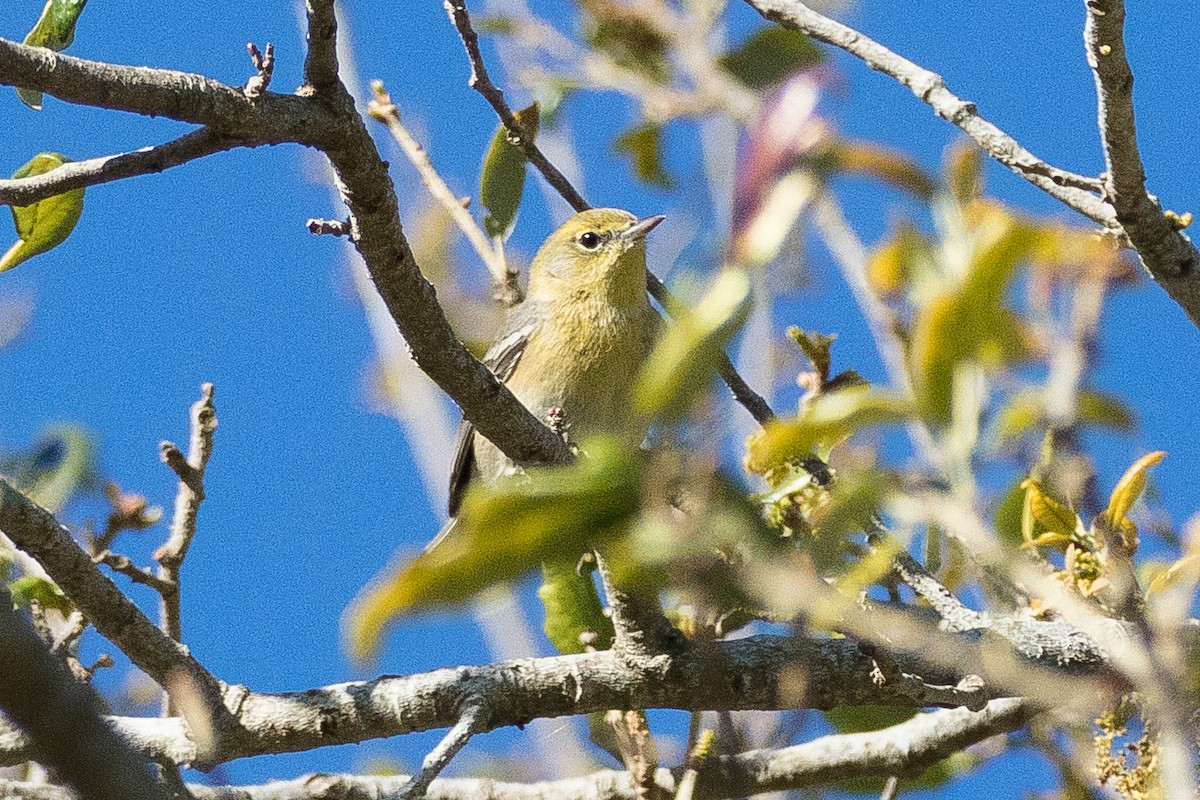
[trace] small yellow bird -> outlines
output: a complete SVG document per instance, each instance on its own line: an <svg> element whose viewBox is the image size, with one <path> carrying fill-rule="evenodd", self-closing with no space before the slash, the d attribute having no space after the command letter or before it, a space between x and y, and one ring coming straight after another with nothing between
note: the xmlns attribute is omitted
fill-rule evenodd
<svg viewBox="0 0 1200 800"><path fill-rule="evenodd" d="M483 360L533 414L544 421L551 409L559 409L571 442L599 432L623 437L635 448L647 432L629 411L629 390L653 345L660 320L648 301L645 236L664 219L663 215L640 218L619 209L591 209L576 214L546 239L531 264L527 299L511 310L507 333L491 349ZM465 487L474 476L490 482L512 471L512 464L494 444L475 434L474 427L465 420L460 428L450 482L449 511L452 518L457 514ZM453 521L428 546L433 548L451 529Z"/></svg>

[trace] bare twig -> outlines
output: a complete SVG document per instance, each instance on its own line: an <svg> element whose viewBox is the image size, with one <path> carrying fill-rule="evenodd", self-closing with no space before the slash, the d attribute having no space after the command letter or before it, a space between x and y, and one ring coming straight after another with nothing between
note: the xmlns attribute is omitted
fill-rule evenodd
<svg viewBox="0 0 1200 800"><path fill-rule="evenodd" d="M142 175L154 174L205 156L242 146L257 146L254 142L236 140L211 128L203 128L166 143L129 152L80 161L71 161L43 174L17 179L0 179L0 204L25 205L71 190Z"/></svg>
<svg viewBox="0 0 1200 800"><path fill-rule="evenodd" d="M508 307L519 302L524 298L517 282L518 274L507 265L503 250L490 239L467 209L465 199L455 195L436 170L423 147L401 122L399 112L380 81L371 84L375 95L368 108L369 115L386 126L421 177L430 194L448 213L492 275L498 298Z"/></svg>
<svg viewBox="0 0 1200 800"><path fill-rule="evenodd" d="M879 800L895 800L898 794L898 788L899 780L897 776L889 776L879 797Z"/></svg>
<svg viewBox="0 0 1200 800"><path fill-rule="evenodd" d="M922 101L932 107L939 116L960 128L993 158L1048 194L1107 228L1118 228L1116 216L1103 199L1090 192L1097 190L1094 181L1051 166L1021 146L1017 141L980 115L974 103L965 100L950 92L942 77L902 57L866 36L813 10L798 0L745 0L765 17L786 27L798 30L815 39L843 50L858 58L872 68L894 78L908 88Z"/></svg>
<svg viewBox="0 0 1200 800"><path fill-rule="evenodd" d="M73 679L62 663L45 649L39 639L17 616L7 591L0 590L0 664L0 709L30 737L38 760L51 767L86 800L168 800L168 793L152 779L145 757L137 754L101 720L96 711L100 702L90 688Z"/></svg>
<svg viewBox="0 0 1200 800"><path fill-rule="evenodd" d="M1133 76L1127 60L1123 32L1125 13L1124 0L1086 0L1087 12L1084 33L1087 59L1095 78L1100 133L1105 159L1104 192L1128 238L1151 275L1184 309L1195 325L1200 325L1200 254L1186 236L1165 216L1159 202L1146 191L1146 177L1138 149L1133 102Z"/></svg>
<svg viewBox="0 0 1200 800"><path fill-rule="evenodd" d="M146 586L161 594L169 590L170 586L148 569L137 566L126 556L114 553L110 550L105 550L92 557L96 564L103 564L114 571L127 577L135 583Z"/></svg>
<svg viewBox="0 0 1200 800"><path fill-rule="evenodd" d="M253 42L247 44L247 49L252 63L256 70L256 74L249 79L243 89L245 95L253 100L261 96L269 87L273 75L274 63L274 46L269 41L265 46L265 52L260 51Z"/></svg>
<svg viewBox="0 0 1200 800"><path fill-rule="evenodd" d="M482 706L474 705L465 709L458 721L423 761L421 769L400 792L400 799L405 800L415 800L424 796L430 784L468 742L473 735L484 729L484 718Z"/></svg>
<svg viewBox="0 0 1200 800"><path fill-rule="evenodd" d="M337 237L345 237L350 236L350 226L349 221L335 220L331 220L319 218L310 218L306 224L307 229L314 235L329 235Z"/></svg>

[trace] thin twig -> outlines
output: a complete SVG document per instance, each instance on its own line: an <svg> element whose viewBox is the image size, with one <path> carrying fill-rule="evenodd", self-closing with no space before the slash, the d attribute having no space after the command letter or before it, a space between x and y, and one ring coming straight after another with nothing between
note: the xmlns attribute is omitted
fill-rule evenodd
<svg viewBox="0 0 1200 800"><path fill-rule="evenodd" d="M170 591L170 585L154 574L151 570L137 566L126 556L114 553L109 550L104 550L92 558L95 563L105 565L114 571L127 577L135 583L146 586L161 594Z"/></svg>
<svg viewBox="0 0 1200 800"><path fill-rule="evenodd" d="M173 443L163 442L160 446L162 459L179 477L174 511L168 539L153 555L159 565L156 576L159 582L161 627L166 634L176 641L182 641L180 590L180 570L195 535L199 508L204 498L203 478L206 467L212 453L214 434L218 423L213 398L214 388L211 382L201 385L201 398L191 406L189 447L187 459ZM170 717L176 710L168 691L163 698L163 714Z"/></svg>
<svg viewBox="0 0 1200 800"><path fill-rule="evenodd" d="M1137 143L1133 98L1133 76L1127 59L1123 33L1125 14L1124 0L1087 0L1084 34L1087 59L1095 78L1099 126L1106 167L1104 178L1105 196L1115 210L1116 218L1152 276L1184 309L1195 324L1200 325L1200 256L1193 244L1164 214L1160 204L1146 191L1146 178Z"/></svg>
<svg viewBox="0 0 1200 800"><path fill-rule="evenodd" d="M265 46L265 52L260 51L253 42L247 44L247 49L252 63L256 70L256 74L249 79L245 85L243 90L247 97L255 101L268 89L273 76L274 62L274 45L268 41Z"/></svg>
<svg viewBox="0 0 1200 800"><path fill-rule="evenodd" d="M464 710L456 723L423 761L421 770L412 777L400 794L401 800L416 800L423 797L430 784L441 772L474 735L483 729L484 717L482 705L472 705Z"/></svg>
<svg viewBox="0 0 1200 800"><path fill-rule="evenodd" d="M70 161L46 173L17 179L0 179L0 204L25 205L71 190L143 175L159 173L167 169L219 152L243 146L256 146L253 142L239 141L211 128L202 128L163 144L128 152L79 161Z"/></svg>
<svg viewBox="0 0 1200 800"><path fill-rule="evenodd" d="M911 90L916 97L933 108L939 116L960 128L993 158L1048 194L1107 228L1118 228L1114 212L1103 199L1091 193L1097 188L1091 180L1051 166L1021 146L1017 141L980 115L974 103L963 99L950 92L942 77L902 57L861 33L818 13L798 0L745 0L766 18L847 52L874 69L892 77Z"/></svg>
<svg viewBox="0 0 1200 800"><path fill-rule="evenodd" d="M898 784L899 780L897 776L893 775L888 778L878 800L895 800L898 794Z"/></svg>
<svg viewBox="0 0 1200 800"><path fill-rule="evenodd" d="M349 221L339 220L331 220L320 218L310 218L306 223L307 230L314 235L329 235L337 237L347 237L351 234Z"/></svg>
<svg viewBox="0 0 1200 800"><path fill-rule="evenodd" d="M431 195L448 213L492 275L498 298L507 306L514 305L524 299L517 281L518 273L508 267L502 248L491 240L468 211L464 200L453 193L437 171L424 148L401 122L399 111L384 88L382 82L376 81L372 85L375 96L368 106L369 115L386 126L418 173Z"/></svg>

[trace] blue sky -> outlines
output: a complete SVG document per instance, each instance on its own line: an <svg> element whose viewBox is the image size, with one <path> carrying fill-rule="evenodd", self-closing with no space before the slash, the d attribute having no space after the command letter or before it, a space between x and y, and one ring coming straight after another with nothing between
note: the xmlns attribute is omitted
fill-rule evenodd
<svg viewBox="0 0 1200 800"><path fill-rule="evenodd" d="M79 422L98 435L104 473L169 509L175 482L156 456L160 439L186 440L186 411L203 381L214 381L220 424L198 536L184 570L184 628L188 645L217 675L261 690L293 690L374 674L347 662L340 647L338 617L351 597L402 543L415 548L437 530L443 497L430 504L415 476L409 448L396 422L371 410L362 390L373 345L350 281L342 243L310 236L303 225L310 216L338 217L318 161L296 146L221 154L167 173L89 189L83 219L67 244L0 277L0 299L31 298L36 310L25 336L0 354L0 452L25 447L48 422ZM904 6L867 0L844 18L899 52L942 74L953 89L1039 156L1087 175L1102 171L1091 81L1082 50L1083 4L1076 2L925 2ZM1132 458L1152 448L1171 454L1155 474L1167 509L1180 524L1196 509L1191 477L1200 469L1200 441L1195 436L1200 335L1164 293L1147 281L1119 295L1106 311L1100 384L1128 399L1140 414L1139 434L1093 439L1109 486ZM357 67L364 78L381 77L453 188L470 194L496 121L487 105L466 86L467 66L439 2L347 3ZM82 57L195 71L238 85L249 75L246 41L277 44L276 91L298 86L302 44L292 3L274 0L251 4L180 1L170 5L91 1L70 52ZM1170 209L1194 209L1200 146L1196 127L1199 9L1189 4L1135 4L1130 11L1127 37L1136 80L1139 136L1152 188ZM167 141L187 126L49 101L37 115L0 91L0 172L10 173L41 149L84 158ZM825 107L844 132L905 149L934 169L957 132L893 81L839 56L844 81ZM591 202L686 219L696 200L635 185L606 144L634 115L622 101L587 93L568 106ZM818 261L808 264L812 284L780 307L776 324L839 332L838 363L877 378L882 371L835 269ZM490 658L475 626L467 618L441 616L407 623L395 634L378 667L401 674ZM360 767L374 757L416 764L438 735L424 734L368 745L229 764L221 776L238 782ZM902 206L901 198L860 183L845 183L840 193L862 235L874 241ZM956 786L960 797L1004 787L999 797L1047 787L1048 778L1033 760L1014 778L992 767ZM1070 220L1073 215L1001 168L988 169L991 192L1013 205ZM512 245L531 254L551 226L540 193L531 191ZM694 133L684 129L669 136L668 162L686 186L703 178L692 151ZM0 36L20 40L39 12L42 0L9 0L0 19ZM398 152L388 152L407 223L422 191ZM488 749L522 747L522 734L500 731L472 744L456 767L466 768ZM122 540L130 555L146 564L162 531ZM735 4L731 29L738 34L760 24L755 14ZM78 522L100 507L82 503L71 515ZM462 250L463 268L480 269Z"/></svg>

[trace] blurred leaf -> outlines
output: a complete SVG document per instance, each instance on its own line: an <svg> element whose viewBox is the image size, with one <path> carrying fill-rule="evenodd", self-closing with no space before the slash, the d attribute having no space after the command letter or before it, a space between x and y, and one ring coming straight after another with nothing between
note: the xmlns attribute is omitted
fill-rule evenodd
<svg viewBox="0 0 1200 800"><path fill-rule="evenodd" d="M1124 402L1117 398L1095 390L1085 390L1079 394L1079 413L1080 421L1086 424L1107 427L1122 432L1131 432L1136 426L1135 415Z"/></svg>
<svg viewBox="0 0 1200 800"><path fill-rule="evenodd" d="M996 449L1003 449L1020 440L1035 430L1043 418L1043 404L1039 395L1031 390L1015 394L998 412L992 430Z"/></svg>
<svg viewBox="0 0 1200 800"><path fill-rule="evenodd" d="M585 563L586 569L579 569L580 559L547 561L542 567L543 582L537 591L545 610L544 632L560 654L582 653L590 649L607 650L612 646L613 626L601 603L591 576L595 568L594 558Z"/></svg>
<svg viewBox="0 0 1200 800"><path fill-rule="evenodd" d="M473 25L476 31L483 34L506 35L512 34L516 27L516 22L513 17L502 14L481 14L473 18Z"/></svg>
<svg viewBox="0 0 1200 800"><path fill-rule="evenodd" d="M1118 482L1111 495L1107 508L1098 516L1098 522L1110 530L1120 534L1126 549L1131 552L1137 548L1137 527L1126 515L1144 491L1147 481L1147 474L1149 469L1159 464L1167 454L1163 451L1155 451L1140 458L1131 465Z"/></svg>
<svg viewBox="0 0 1200 800"><path fill-rule="evenodd" d="M880 295L893 295L901 292L908 286L915 272L929 270L935 257L932 244L907 221L896 228L873 251L867 266L868 280Z"/></svg>
<svg viewBox="0 0 1200 800"><path fill-rule="evenodd" d="M964 206L982 195L984 185L983 176L984 159L981 151L974 143L960 140L948 148L946 158L945 179L948 190L960 205Z"/></svg>
<svg viewBox="0 0 1200 800"><path fill-rule="evenodd" d="M73 42L75 26L87 0L47 0L41 15L33 28L26 36L23 42L25 45L48 48L55 51L62 51ZM23 103L35 110L42 110L42 93L17 87L16 91Z"/></svg>
<svg viewBox="0 0 1200 800"><path fill-rule="evenodd" d="M1024 479L1019 479L1013 483L997 505L994 514L994 524L998 537L1002 543L1015 547L1020 545L1023 540L1022 527L1022 520L1024 513L1026 492L1023 487Z"/></svg>
<svg viewBox="0 0 1200 800"><path fill-rule="evenodd" d="M587 12L590 19L585 27L585 38L597 50L608 56L615 64L645 76L655 83L664 84L670 81L671 71L667 56L669 41L658 29L653 20L648 20L640 9L614 0L580 0L580 6Z"/></svg>
<svg viewBox="0 0 1200 800"><path fill-rule="evenodd" d="M346 624L352 657L363 660L375 652L384 629L404 614L461 603L491 585L519 577L544 561L573 558L619 533L639 506L641 469L635 455L612 440L602 438L585 441L586 455L569 467L535 469L493 485L474 485L466 494L455 526L441 542L414 558L388 567L366 587L348 610Z"/></svg>
<svg viewBox="0 0 1200 800"><path fill-rule="evenodd" d="M32 601L36 601L43 609L51 609L60 611L65 614L70 612L73 608L71 602L57 585L47 577L27 575L17 579L8 585L8 589L12 598L14 608L21 608L28 607Z"/></svg>
<svg viewBox="0 0 1200 800"><path fill-rule="evenodd" d="M1025 504L1033 524L1023 527L1023 537L1029 546L1064 546L1074 540L1082 531L1082 523L1076 512L1047 494L1039 483L1033 480L1025 480L1022 485L1025 490Z"/></svg>
<svg viewBox="0 0 1200 800"><path fill-rule="evenodd" d="M934 182L917 162L903 152L891 149L869 141L834 140L829 145L827 153L830 171L874 178L894 187L908 192L921 200L930 200L934 191Z"/></svg>
<svg viewBox="0 0 1200 800"><path fill-rule="evenodd" d="M824 52L803 34L777 26L770 26L758 30L753 35L734 50L720 57L719 64L739 81L752 89L763 90L776 84L792 72L821 63L824 57Z"/></svg>
<svg viewBox="0 0 1200 800"><path fill-rule="evenodd" d="M12 478L14 486L33 501L52 512L59 511L76 491L90 487L94 483L95 463L92 441L82 429L70 426L59 426L47 430L30 451L7 457L0 464L0 469Z"/></svg>
<svg viewBox="0 0 1200 800"><path fill-rule="evenodd" d="M861 733L878 730L902 723L915 716L917 712L911 709L882 706L868 706L842 706L822 712L831 725L840 733Z"/></svg>
<svg viewBox="0 0 1200 800"><path fill-rule="evenodd" d="M85 189L80 188L47 198L25 206L12 206L11 211L18 240L0 259L0 272L7 270L34 256L47 251L62 243L73 230L81 216ZM66 157L56 153L45 152L37 155L14 173L12 177L16 179L43 174L69 161Z"/></svg>
<svg viewBox="0 0 1200 800"><path fill-rule="evenodd" d="M750 305L750 282L744 270L726 269L718 275L703 298L691 309L670 324L643 366L635 381L633 399L634 410L642 414L673 420L685 414L698 394L711 384L718 360L723 356L725 345L745 321Z"/></svg>
<svg viewBox="0 0 1200 800"><path fill-rule="evenodd" d="M615 141L613 146L617 153L629 156L632 160L635 175L643 182L666 189L671 188L673 183L662 166L662 136L663 130L661 126L647 123L635 127L621 134Z"/></svg>
<svg viewBox="0 0 1200 800"><path fill-rule="evenodd" d="M1005 210L989 206L976 213L972 233L976 239L976 249L961 284L944 291L919 310L913 328L911 349L918 396L923 411L933 422L950 422L955 373L962 362L974 362L993 368L1019 360L1025 356L1027 335L1022 321L1004 305L1008 286L1018 265L1037 246L1040 231L1033 226L1022 223Z"/></svg>
<svg viewBox="0 0 1200 800"><path fill-rule="evenodd" d="M492 237L507 237L514 225L523 193L526 175L526 160L523 149L509 140L506 128L501 124L494 136L484 159L480 182L480 201L485 211L483 225L487 234ZM535 103L515 114L526 135L535 140L537 135L539 119L539 105Z"/></svg>
<svg viewBox="0 0 1200 800"><path fill-rule="evenodd" d="M831 345L836 339L836 334L828 335L802 330L795 326L790 326L785 333L799 346L811 363L823 386L828 380L831 368Z"/></svg>
<svg viewBox="0 0 1200 800"><path fill-rule="evenodd" d="M842 390L818 396L796 418L775 420L749 439L746 466L752 473L763 474L789 459L811 456L817 447L830 447L866 426L903 422L911 414L911 407L898 395L866 386L854 386Z"/></svg>

